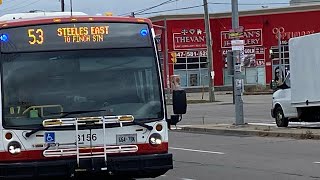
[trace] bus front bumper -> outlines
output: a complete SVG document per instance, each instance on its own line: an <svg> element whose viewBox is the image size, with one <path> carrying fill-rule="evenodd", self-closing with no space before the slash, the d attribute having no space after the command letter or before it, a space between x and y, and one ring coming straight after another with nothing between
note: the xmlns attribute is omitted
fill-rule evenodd
<svg viewBox="0 0 320 180"><path fill-rule="evenodd" d="M136 178L145 178L156 177L161 175L165 173L169 170L173 168L172 154L155 154L151 155L140 155L130 156L112 157L108 157L107 168L106 168L103 158L86 159L80 160L80 168L78 169L76 160L74 159L63 160L43 161L24 162L10 163L0 163L0 179L17 179L24 178L47 177L53 177L57 176L66 177L70 177L80 172L83 173L100 173L108 175L121 176Z"/></svg>

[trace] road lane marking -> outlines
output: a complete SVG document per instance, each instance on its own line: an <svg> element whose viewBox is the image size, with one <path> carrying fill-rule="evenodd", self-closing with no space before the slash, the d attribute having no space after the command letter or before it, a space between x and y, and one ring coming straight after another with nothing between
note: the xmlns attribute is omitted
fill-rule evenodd
<svg viewBox="0 0 320 180"><path fill-rule="evenodd" d="M197 152L205 153L216 154L223 155L226 153L221 152L209 151L199 150L193 149L179 148L173 147L169 147L169 149L178 150L186 151Z"/></svg>
<svg viewBox="0 0 320 180"><path fill-rule="evenodd" d="M320 162L312 162L315 164L320 164Z"/></svg>
<svg viewBox="0 0 320 180"><path fill-rule="evenodd" d="M196 179L185 178L181 178L181 180L194 180Z"/></svg>

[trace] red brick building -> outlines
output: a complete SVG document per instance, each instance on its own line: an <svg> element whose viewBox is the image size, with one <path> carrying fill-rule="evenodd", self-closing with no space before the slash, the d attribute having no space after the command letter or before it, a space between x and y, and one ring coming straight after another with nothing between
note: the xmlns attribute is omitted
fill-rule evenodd
<svg viewBox="0 0 320 180"><path fill-rule="evenodd" d="M246 11L240 12L240 26L244 27L243 39L245 40L245 70L243 71L244 81L246 85L255 85L259 84L264 85L269 84L272 78L272 68L276 67L277 59L271 59L269 50L278 47L278 36L280 31L282 44L286 44L291 37L300 36L320 32L320 24L317 20L320 16L320 5L310 5L308 6L292 6L283 8L269 9L264 9L252 11ZM167 33L169 68L169 75L180 75L182 87L190 88L208 86L208 81L207 77L208 71L206 44L206 40L203 14L188 14L184 15L167 15L150 17L154 24L164 26L165 22L167 26ZM231 13L210 14L210 22L213 45L213 66L215 73L214 86L231 86L231 77L226 74L226 60L225 62L226 53L231 47L231 39L228 32L231 28ZM159 28L155 29L157 35L161 35L161 45L160 50L162 53L162 57L164 57L165 38L164 31ZM177 63L171 62L171 52L176 52L177 56ZM164 65L164 77L166 77L166 65ZM286 63L289 63L287 58Z"/></svg>

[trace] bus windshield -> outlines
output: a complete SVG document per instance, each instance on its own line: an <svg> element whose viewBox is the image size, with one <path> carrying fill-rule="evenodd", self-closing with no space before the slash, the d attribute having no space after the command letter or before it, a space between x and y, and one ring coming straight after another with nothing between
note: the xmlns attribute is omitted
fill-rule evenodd
<svg viewBox="0 0 320 180"><path fill-rule="evenodd" d="M96 111L83 114L71 114L67 117L118 115L133 115L136 120L145 120L160 119L164 116L159 74L157 62L155 56L155 50L151 47L139 48L104 49L94 50L75 50L65 51L43 52L13 53L1 54L3 111L4 127L39 126L44 119L63 117L63 112L84 111Z"/></svg>

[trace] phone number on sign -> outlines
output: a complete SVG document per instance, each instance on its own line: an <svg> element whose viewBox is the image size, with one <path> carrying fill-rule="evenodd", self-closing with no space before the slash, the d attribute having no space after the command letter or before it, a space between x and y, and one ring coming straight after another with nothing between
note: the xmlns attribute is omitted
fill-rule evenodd
<svg viewBox="0 0 320 180"><path fill-rule="evenodd" d="M178 58L179 57L200 57L198 56L203 57L207 57L207 51L203 50L204 51L184 51L176 52Z"/></svg>

